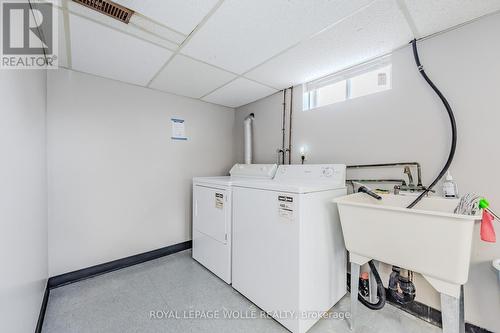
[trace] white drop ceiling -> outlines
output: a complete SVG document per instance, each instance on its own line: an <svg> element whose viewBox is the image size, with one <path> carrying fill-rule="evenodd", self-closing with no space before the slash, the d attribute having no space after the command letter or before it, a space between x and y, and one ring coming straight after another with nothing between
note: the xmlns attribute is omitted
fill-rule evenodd
<svg viewBox="0 0 500 333"><path fill-rule="evenodd" d="M395 49L411 40L413 36L403 15L394 1L377 1L367 9L347 18L333 27L302 43L249 72L246 76L260 82L276 87L287 87L300 82L306 82L369 60Z"/></svg>
<svg viewBox="0 0 500 333"><path fill-rule="evenodd" d="M329 1L294 1L282 0L260 1L226 0L194 37L188 43L181 52L215 65L228 69L239 74L243 73L293 45L349 15L365 5L369 4L371 0Z"/></svg>
<svg viewBox="0 0 500 333"><path fill-rule="evenodd" d="M237 107L246 104L277 92L277 90L247 79L242 77L241 77L216 90L203 98L203 100L217 104L233 107Z"/></svg>
<svg viewBox="0 0 500 333"><path fill-rule="evenodd" d="M116 2L137 12L155 21L181 33L187 36L194 29L216 4L218 0L119 0L114 2Z"/></svg>
<svg viewBox="0 0 500 333"><path fill-rule="evenodd" d="M238 107L267 96L292 85L300 84L386 54L406 44L412 39L428 36L500 10L500 0L251 0L114 0L118 3L136 11L129 24L125 24L68 0L53 1L59 8L59 54L61 66L95 75L232 107Z"/></svg>
<svg viewBox="0 0 500 333"><path fill-rule="evenodd" d="M179 54L171 60L171 62L160 71L150 84L151 87L159 90L171 92L177 94L195 98L200 98L215 90L219 87L235 78L235 74L222 70Z"/></svg>
<svg viewBox="0 0 500 333"><path fill-rule="evenodd" d="M70 20L72 67L76 70L113 79L141 85L147 85L150 79L158 70L167 58L171 56L173 52L161 47L113 29L97 24L78 16L70 15ZM118 43L112 41L120 41Z"/></svg>

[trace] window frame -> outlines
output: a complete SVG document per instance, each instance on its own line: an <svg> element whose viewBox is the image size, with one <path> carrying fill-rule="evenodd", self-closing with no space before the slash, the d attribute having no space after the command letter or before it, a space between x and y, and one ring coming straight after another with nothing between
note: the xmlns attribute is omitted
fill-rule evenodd
<svg viewBox="0 0 500 333"><path fill-rule="evenodd" d="M359 65L347 69L339 72L328 75L318 79L303 84L303 111L307 111L327 106L378 93L392 89L392 63L391 54L378 59ZM388 87L383 90L355 97L352 97L352 79L367 73L383 68L389 66L390 66L390 79L387 83ZM345 95L345 99L330 104L318 105L318 90L324 87L335 84L342 81L346 81Z"/></svg>

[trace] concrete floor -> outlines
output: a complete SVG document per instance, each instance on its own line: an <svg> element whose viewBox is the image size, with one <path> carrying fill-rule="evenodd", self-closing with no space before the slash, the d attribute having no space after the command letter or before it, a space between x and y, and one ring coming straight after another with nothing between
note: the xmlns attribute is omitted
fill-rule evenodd
<svg viewBox="0 0 500 333"><path fill-rule="evenodd" d="M288 332L285 328L272 319L260 317L260 310L248 300L192 259L190 250L58 288L51 291L43 328L43 333L121 332ZM381 311L370 311L361 305L357 332L404 332L409 333L440 332L440 329L395 308L387 304ZM332 317L320 320L309 332L349 332L347 320ZM348 293L331 311L341 313L349 311ZM224 319L224 313L255 315L259 318ZM170 316L176 316L181 318L151 318L151 311L163 311ZM212 319L198 318L204 314L214 314L219 313L220 319ZM197 318L190 310L206 311L200 313Z"/></svg>

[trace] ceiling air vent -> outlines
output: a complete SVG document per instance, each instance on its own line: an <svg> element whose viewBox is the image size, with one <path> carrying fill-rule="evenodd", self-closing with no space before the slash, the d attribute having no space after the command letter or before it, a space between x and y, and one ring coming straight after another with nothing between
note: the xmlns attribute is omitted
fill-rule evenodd
<svg viewBox="0 0 500 333"><path fill-rule="evenodd" d="M83 5L101 13L116 19L127 24L129 21L134 11L125 7L108 0L72 0L75 2Z"/></svg>

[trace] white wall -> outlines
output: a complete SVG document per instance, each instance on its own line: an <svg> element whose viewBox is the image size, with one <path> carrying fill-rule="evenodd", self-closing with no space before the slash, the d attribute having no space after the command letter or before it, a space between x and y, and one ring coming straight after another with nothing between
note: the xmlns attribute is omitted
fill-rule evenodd
<svg viewBox="0 0 500 333"><path fill-rule="evenodd" d="M234 110L190 99L67 70L50 71L48 78L48 153L49 175L49 272L51 276L182 242L191 239L191 180L193 176L225 175L233 163L233 139ZM186 120L188 141L171 141L170 117L179 117Z"/></svg>
<svg viewBox="0 0 500 333"><path fill-rule="evenodd" d="M424 183L429 184L445 162L449 149L450 139L448 119L441 103L419 75L415 67L411 51L409 47L393 53L393 90L305 112L301 111L302 100L301 87L296 87L294 94L293 141L293 162L299 162L299 150L302 145L307 146L308 163L333 163L360 164L417 160L422 163ZM458 29L420 43L419 48L426 71L449 100L456 114L459 136L457 153L451 171L463 193L474 191L489 198L493 208L500 212L500 187L498 169L500 158L497 145L500 141L500 45L497 38L500 27L500 15L496 14ZM491 259L500 257L500 243L490 244L479 241L477 225L469 281L465 289L466 320L493 331L500 331L500 288L491 266ZM242 120L249 112L254 112L256 129L255 156L256 162L273 162L276 158L275 150L280 146L281 113L282 94L278 94L237 109L235 131L237 160L242 161ZM419 278L417 282L417 299L435 307L439 307L439 297L426 282ZM365 177L382 176L378 170L364 173ZM403 170L393 170L391 175L400 178ZM500 224L496 223L497 232L500 237Z"/></svg>
<svg viewBox="0 0 500 333"><path fill-rule="evenodd" d="M45 133L46 105L46 73L42 70L0 70L0 150L1 154L0 171L0 261L2 267L0 289L0 332L31 332L35 329L42 301L48 275L47 268L47 227Z"/></svg>

